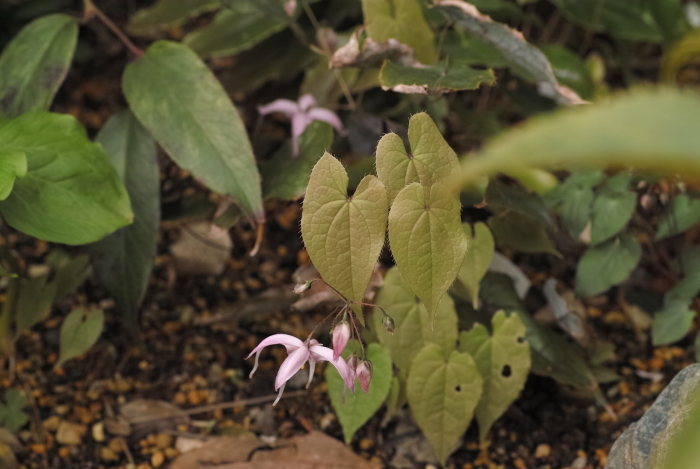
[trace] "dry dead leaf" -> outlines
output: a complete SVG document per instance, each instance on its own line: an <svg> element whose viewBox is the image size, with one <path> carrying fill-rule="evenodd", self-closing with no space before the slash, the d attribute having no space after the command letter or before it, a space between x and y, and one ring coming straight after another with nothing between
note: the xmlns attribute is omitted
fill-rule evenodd
<svg viewBox="0 0 700 469"><path fill-rule="evenodd" d="M317 431L313 431L307 435L278 440L273 448L251 435L212 438L201 446L179 457L170 465L170 469L208 469L214 467L218 469L307 469L377 469L377 466L363 459L341 442Z"/></svg>
<svg viewBox="0 0 700 469"><path fill-rule="evenodd" d="M391 39L386 42L380 43L367 36L361 41L359 37L363 32L363 28L358 28L352 35L347 44L336 50L329 62L329 68L353 67L368 68L379 68L386 59L391 60L403 65L411 66L415 64L414 53L413 49L395 39Z"/></svg>
<svg viewBox="0 0 700 469"><path fill-rule="evenodd" d="M182 226L180 233L180 238L170 246L170 251L173 256L177 273L181 275L219 275L224 269L231 254L232 242L228 233L223 233L221 237L215 240L209 238L211 224L206 222L197 222Z"/></svg>

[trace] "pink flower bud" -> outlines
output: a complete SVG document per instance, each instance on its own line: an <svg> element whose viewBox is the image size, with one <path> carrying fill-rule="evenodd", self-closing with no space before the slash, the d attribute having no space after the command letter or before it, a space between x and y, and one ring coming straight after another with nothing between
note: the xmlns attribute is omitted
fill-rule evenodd
<svg viewBox="0 0 700 469"><path fill-rule="evenodd" d="M349 356L347 360L347 364L354 374L356 370L359 363L359 357L354 353Z"/></svg>
<svg viewBox="0 0 700 469"><path fill-rule="evenodd" d="M332 337L334 356L334 360L337 360L347 345L349 340L351 336L351 331L349 323L346 321L342 321L334 327L332 333Z"/></svg>
<svg viewBox="0 0 700 469"><path fill-rule="evenodd" d="M394 319L389 316L385 314L382 319L382 323L384 327L388 333L393 335L395 328Z"/></svg>
<svg viewBox="0 0 700 469"><path fill-rule="evenodd" d="M356 376L359 381L364 392L367 394L372 376L373 368L371 362L368 360L361 360L358 365L356 369Z"/></svg>
<svg viewBox="0 0 700 469"><path fill-rule="evenodd" d="M295 0L287 0L284 5L284 9L288 16L293 16L296 10L297 6L297 1Z"/></svg>

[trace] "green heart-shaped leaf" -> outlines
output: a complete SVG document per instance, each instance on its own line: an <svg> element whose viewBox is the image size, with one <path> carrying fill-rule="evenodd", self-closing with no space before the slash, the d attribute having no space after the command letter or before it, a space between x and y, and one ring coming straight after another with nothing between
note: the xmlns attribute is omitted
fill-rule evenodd
<svg viewBox="0 0 700 469"><path fill-rule="evenodd" d="M407 397L416 422L430 442L436 456L443 465L451 453L455 450L459 440L468 427L482 393L483 382L473 358L468 354L456 351L447 356L441 348L434 344L427 344L416 356L411 366L407 384Z"/></svg>
<svg viewBox="0 0 700 469"><path fill-rule="evenodd" d="M361 181L352 197L347 196L348 177L342 163L326 152L314 167L310 177L302 210L301 231L305 246L312 261L322 278L350 300L361 302L364 297L369 280L385 241L388 205L385 187L375 176L367 176ZM364 325L364 320L359 307L354 309Z"/></svg>
<svg viewBox="0 0 700 469"><path fill-rule="evenodd" d="M637 197L636 193L627 189L631 180L631 175L627 173L620 173L608 179L603 186L597 192L592 208L591 231L591 244L595 245L605 241L621 231L632 216L636 205Z"/></svg>
<svg viewBox="0 0 700 469"><path fill-rule="evenodd" d="M573 173L560 185L544 195L544 201L551 208L560 207L563 223L572 237L578 238L581 233L588 223L591 217L592 207L595 196L592 188L602 181L603 177L602 171L582 171Z"/></svg>
<svg viewBox="0 0 700 469"><path fill-rule="evenodd" d="M389 239L394 258L403 278L413 291L423 302L432 322L440 301L444 294L454 281L467 251L468 241L460 220L460 204L448 188L439 183L426 187L414 182L401 190L395 199L389 215Z"/></svg>
<svg viewBox="0 0 700 469"><path fill-rule="evenodd" d="M492 425L505 411L519 395L525 384L530 369L531 361L529 344L524 340L526 329L517 314L511 314L508 318L503 310L495 314L492 320L492 336L484 325L477 323L471 331L461 333L459 350L470 354L474 359L484 382L484 390L476 410L476 416L479 423L480 439L484 442Z"/></svg>
<svg viewBox="0 0 700 469"><path fill-rule="evenodd" d="M377 145L376 158L376 168L378 177L386 187L390 204L396 196L406 185L417 182L427 186L447 177L459 170L459 162L456 154L444 139L439 130L429 115L423 112L412 116L409 122L408 137L411 148L411 155L407 154L403 140L396 134L390 133L383 136Z"/></svg>
<svg viewBox="0 0 700 469"><path fill-rule="evenodd" d="M384 308L389 316L394 320L395 330L393 335L388 333L382 325L382 313L378 310L374 311L374 327L379 341L389 349L394 363L401 371L407 371L413 359L423 346L429 343L433 343L441 347L447 355L455 348L458 331L458 320L453 301L448 295L440 303L434 324L431 324L418 299L402 277L398 269L394 267L388 271L384 279L384 284L377 297L376 303Z"/></svg>
<svg viewBox="0 0 700 469"><path fill-rule="evenodd" d="M470 299L474 308L478 308L480 284L482 279L488 270L494 255L495 249L495 243L491 232L486 224L480 222L475 224L473 227L468 224L464 224L464 228L469 240L469 248L462 264L459 270L458 277L459 282L455 282L455 288L460 288L464 293L461 297Z"/></svg>
<svg viewBox="0 0 700 469"><path fill-rule="evenodd" d="M675 197L672 202L669 211L663 219L659 227L656 238L658 240L681 233L700 222L700 200L691 198L687 195L683 194Z"/></svg>
<svg viewBox="0 0 700 469"><path fill-rule="evenodd" d="M597 295L620 283L626 279L637 265L641 257L641 247L634 237L627 235L623 235L619 237L588 249L579 261L576 274L576 290L577 294L584 297Z"/></svg>
<svg viewBox="0 0 700 469"><path fill-rule="evenodd" d="M389 394L392 384L393 378L391 358L388 351L378 343L367 346L367 357L372 364L373 372L367 395L362 391L357 381L355 394L347 390L343 403L342 395L345 384L334 366L326 366L326 377L330 399L342 427L346 443L350 443L356 431L370 419L381 406ZM347 358L354 348L351 342L346 348L343 357Z"/></svg>
<svg viewBox="0 0 700 469"><path fill-rule="evenodd" d="M65 319L62 325L60 335L60 354L56 367L60 367L65 361L76 357L88 351L95 343L99 337L102 331L104 323L104 315L102 310L94 310L88 311L83 308L79 308L72 311Z"/></svg>
<svg viewBox="0 0 700 469"><path fill-rule="evenodd" d="M690 301L681 299L677 299L669 302L662 310L655 313L652 328L652 341L655 346L669 344L678 341L687 335L691 328L693 320L696 314L690 307Z"/></svg>
<svg viewBox="0 0 700 469"><path fill-rule="evenodd" d="M379 80L384 89L390 89L396 92L411 94L442 94L454 91L471 90L479 88L482 84L491 85L496 81L493 71L489 69L485 70L470 67L467 63L456 61L452 62L445 60L433 65L425 66L405 66L386 59L380 69Z"/></svg>

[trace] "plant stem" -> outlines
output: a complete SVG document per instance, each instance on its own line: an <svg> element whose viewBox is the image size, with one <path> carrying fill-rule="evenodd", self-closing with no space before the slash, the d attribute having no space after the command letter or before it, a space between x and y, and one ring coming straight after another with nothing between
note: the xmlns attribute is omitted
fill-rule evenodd
<svg viewBox="0 0 700 469"><path fill-rule="evenodd" d="M122 32L120 28L115 25L99 8L95 6L92 0L83 0L84 8L84 18L87 20L96 17L116 36L135 57L139 57L143 55L143 51L133 44L133 42Z"/></svg>

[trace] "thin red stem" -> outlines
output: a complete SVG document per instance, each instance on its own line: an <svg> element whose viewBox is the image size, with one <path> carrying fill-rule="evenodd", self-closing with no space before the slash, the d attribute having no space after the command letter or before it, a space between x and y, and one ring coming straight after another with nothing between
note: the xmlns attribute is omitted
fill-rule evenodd
<svg viewBox="0 0 700 469"><path fill-rule="evenodd" d="M90 19L93 17L97 17L125 46L136 58L140 57L144 52L136 46L111 20L111 19L104 14L99 8L95 6L92 0L83 0L84 4L84 15L85 19Z"/></svg>

